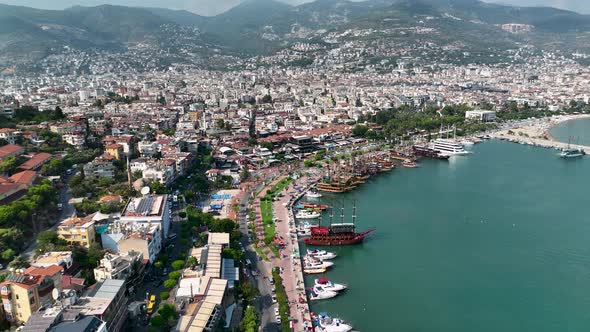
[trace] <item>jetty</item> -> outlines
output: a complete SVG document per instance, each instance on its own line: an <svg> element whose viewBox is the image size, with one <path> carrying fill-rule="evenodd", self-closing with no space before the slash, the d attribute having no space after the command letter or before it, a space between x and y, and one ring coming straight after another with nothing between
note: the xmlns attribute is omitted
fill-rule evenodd
<svg viewBox="0 0 590 332"><path fill-rule="evenodd" d="M510 134L506 131L501 131L491 135L492 137L511 142L520 144L560 150L570 148L577 148L582 149L590 152L590 146L581 145L577 144L571 144L560 142L554 140L537 137L531 137L523 136L516 134Z"/></svg>

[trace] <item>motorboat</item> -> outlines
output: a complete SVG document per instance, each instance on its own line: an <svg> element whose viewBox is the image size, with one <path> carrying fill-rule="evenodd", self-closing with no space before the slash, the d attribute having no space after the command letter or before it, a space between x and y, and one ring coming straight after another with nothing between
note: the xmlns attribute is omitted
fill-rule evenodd
<svg viewBox="0 0 590 332"><path fill-rule="evenodd" d="M333 259L337 257L337 254L323 250L315 249L313 250L308 250L307 253L308 256L317 259L324 260L328 260ZM311 233L311 228L310 231Z"/></svg>
<svg viewBox="0 0 590 332"><path fill-rule="evenodd" d="M317 260L313 258L306 255L304 261L305 267L319 267L328 268L334 265L334 264L335 263L328 261Z"/></svg>
<svg viewBox="0 0 590 332"><path fill-rule="evenodd" d="M337 292L340 291L344 290L348 287L345 285L331 282L328 278L319 278L314 281L315 286L320 286L325 290L329 290Z"/></svg>
<svg viewBox="0 0 590 332"><path fill-rule="evenodd" d="M322 194L316 191L308 191L305 195L305 197L310 198L321 198L322 196Z"/></svg>
<svg viewBox="0 0 590 332"><path fill-rule="evenodd" d="M297 213L295 216L297 219L316 219L320 217L321 215L321 213L316 211L312 211L302 210L298 212Z"/></svg>
<svg viewBox="0 0 590 332"><path fill-rule="evenodd" d="M336 318L329 317L324 311L318 315L314 321L316 327L316 331L327 332L348 332L352 330L352 326L345 324L343 320Z"/></svg>
<svg viewBox="0 0 590 332"><path fill-rule="evenodd" d="M303 271L304 273L309 274L322 274L326 272L326 268L324 267L308 267L304 266Z"/></svg>
<svg viewBox="0 0 590 332"><path fill-rule="evenodd" d="M310 289L310 297L309 295L310 300L319 300L332 298L338 295L338 293L334 291L325 289L324 287L320 286L315 286Z"/></svg>

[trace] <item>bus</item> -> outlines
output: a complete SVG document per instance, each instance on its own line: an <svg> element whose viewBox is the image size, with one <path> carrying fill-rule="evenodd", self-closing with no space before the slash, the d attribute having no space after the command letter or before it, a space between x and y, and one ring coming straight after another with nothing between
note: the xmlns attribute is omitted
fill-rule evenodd
<svg viewBox="0 0 590 332"><path fill-rule="evenodd" d="M155 295L151 295L149 301L148 305L147 306L147 311L146 309L147 314L151 314L155 311L154 310L156 303L156 297Z"/></svg>

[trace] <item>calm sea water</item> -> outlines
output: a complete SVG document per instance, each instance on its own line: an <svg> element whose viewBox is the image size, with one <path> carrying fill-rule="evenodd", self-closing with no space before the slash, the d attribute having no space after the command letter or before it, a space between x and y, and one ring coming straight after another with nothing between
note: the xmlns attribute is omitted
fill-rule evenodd
<svg viewBox="0 0 590 332"><path fill-rule="evenodd" d="M559 158L556 151L497 141L489 141L473 147L474 154L464 157L456 157L449 161L422 160L420 168L410 169L399 168L374 178L351 193L325 196L321 201L339 208L343 204L349 219L351 202L356 200L359 230L378 227L360 246L330 248L338 253L333 269L325 275L335 282L348 283L349 289L337 298L312 303L312 311L324 311L342 318L361 331L432 331L443 332L504 331L590 331L590 210L588 202L590 191L590 157L567 161ZM319 276L308 276L308 286Z"/></svg>
<svg viewBox="0 0 590 332"><path fill-rule="evenodd" d="M564 142L568 142L568 139L573 136L572 144L578 144L590 146L590 117L581 119L563 122L552 128L550 132L551 134L556 140Z"/></svg>

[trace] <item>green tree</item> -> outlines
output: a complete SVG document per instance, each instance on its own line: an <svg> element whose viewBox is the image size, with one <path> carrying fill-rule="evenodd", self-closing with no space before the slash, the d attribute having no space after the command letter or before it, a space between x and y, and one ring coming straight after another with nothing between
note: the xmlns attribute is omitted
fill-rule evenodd
<svg viewBox="0 0 590 332"><path fill-rule="evenodd" d="M225 127L225 123L224 119L217 119L215 123L216 123L216 128L220 129L224 129Z"/></svg>
<svg viewBox="0 0 590 332"><path fill-rule="evenodd" d="M150 319L150 324L151 326L160 328L164 326L166 323L166 322L161 315L157 314Z"/></svg>
<svg viewBox="0 0 590 332"><path fill-rule="evenodd" d="M161 269L163 266L163 262L161 261L157 261L154 263L154 267L158 269Z"/></svg>
<svg viewBox="0 0 590 332"><path fill-rule="evenodd" d="M357 125L353 128L352 133L354 136L363 137L364 137L366 133L367 133L369 129L367 126L363 125Z"/></svg>
<svg viewBox="0 0 590 332"><path fill-rule="evenodd" d="M161 182L157 181L154 181L150 183L151 192L155 193L156 194L166 194L168 191L166 187Z"/></svg>
<svg viewBox="0 0 590 332"><path fill-rule="evenodd" d="M177 281L172 279L167 279L169 280L164 281L164 287L167 289L172 289L177 285Z"/></svg>
<svg viewBox="0 0 590 332"><path fill-rule="evenodd" d="M180 278L181 274L181 272L179 271L173 271L168 274L168 278L172 280L178 280Z"/></svg>
<svg viewBox="0 0 590 332"><path fill-rule="evenodd" d="M160 293L160 298L163 302L164 301L168 299L170 295L169 292L165 291L164 291Z"/></svg>
<svg viewBox="0 0 590 332"><path fill-rule="evenodd" d="M7 260L11 260L15 257L16 253L14 250L9 248L9 249L4 250L1 255L2 259Z"/></svg>
<svg viewBox="0 0 590 332"><path fill-rule="evenodd" d="M247 180L250 176L250 172L249 169L247 165L244 165L241 171L240 176L240 180L243 181Z"/></svg>
<svg viewBox="0 0 590 332"><path fill-rule="evenodd" d="M239 327L240 331L245 332L254 332L258 331L258 322L259 322L256 310L252 305L249 305L246 309L242 320L239 325Z"/></svg>
<svg viewBox="0 0 590 332"><path fill-rule="evenodd" d="M179 270L183 268L184 266L185 265L183 260L176 260L172 262L171 265L174 270Z"/></svg>
<svg viewBox="0 0 590 332"><path fill-rule="evenodd" d="M271 95L267 94L262 98L262 103L267 104L271 104L273 103L273 99Z"/></svg>
<svg viewBox="0 0 590 332"><path fill-rule="evenodd" d="M198 264L198 261L196 257L192 256L190 256L187 260L187 266L191 268L195 268Z"/></svg>
<svg viewBox="0 0 590 332"><path fill-rule="evenodd" d="M10 175L12 175L16 170L20 163L19 159L13 156L10 156L5 158L1 163L0 161L0 173L6 173Z"/></svg>

